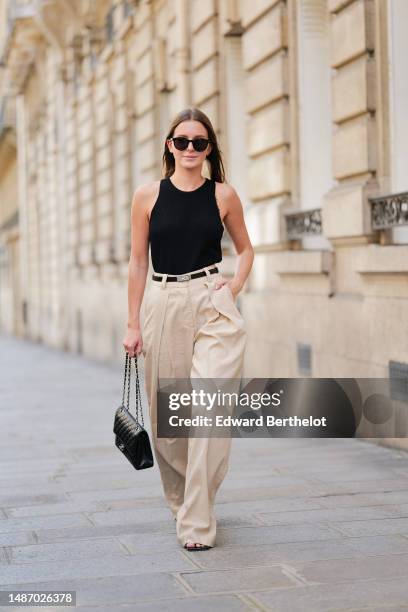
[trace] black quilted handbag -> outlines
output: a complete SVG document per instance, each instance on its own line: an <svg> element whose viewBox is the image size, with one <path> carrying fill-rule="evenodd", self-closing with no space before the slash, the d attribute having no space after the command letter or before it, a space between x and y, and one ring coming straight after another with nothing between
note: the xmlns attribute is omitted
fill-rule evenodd
<svg viewBox="0 0 408 612"><path fill-rule="evenodd" d="M135 360L136 382L136 419L131 413L129 409L130 382L131 374L131 363L132 357L126 352L122 405L116 411L114 421L113 431L115 435L115 444L136 470L145 469L154 466L153 456L148 433L144 428L143 416L138 372L137 355L133 356ZM127 397L127 405L124 404L125 395L126 379L128 380ZM140 404L141 423L139 423L139 406Z"/></svg>

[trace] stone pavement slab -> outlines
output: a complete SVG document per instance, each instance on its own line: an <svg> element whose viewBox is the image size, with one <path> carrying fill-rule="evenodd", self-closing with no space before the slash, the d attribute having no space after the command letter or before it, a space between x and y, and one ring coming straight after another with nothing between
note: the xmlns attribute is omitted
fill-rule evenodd
<svg viewBox="0 0 408 612"><path fill-rule="evenodd" d="M61 578L54 580L21 583L18 588L22 590L29 589L42 590L75 590L77 594L77 605L81 606L90 605L111 605L111 610L123 603L131 603L150 599L156 601L163 599L177 597L185 595L186 591L182 584L171 573L161 572L153 572L136 575L128 574L124 572L120 575L108 575L83 579L70 580ZM2 589L12 589L16 584L2 586ZM62 608L72 612L74 608L67 606Z"/></svg>
<svg viewBox="0 0 408 612"><path fill-rule="evenodd" d="M209 551L192 553L183 550L176 537L175 524L164 500L157 465L153 469L136 472L114 446L112 429L114 412L121 400L123 367L99 363L35 343L4 336L0 337L0 413L1 425L0 464L0 588L7 589L77 590L77 607L84 612L124 610L166 611L257 610L317 612L325 610L408 610L408 453L356 439L234 439L229 472L217 496L215 511L217 519L217 546ZM146 399L144 395L145 425L150 432Z"/></svg>
<svg viewBox="0 0 408 612"><path fill-rule="evenodd" d="M18 562L1 566L0 587L4 584L23 582L42 582L47 580L105 577L120 575L151 573L153 571L161 572L180 571L194 567L194 563L179 550L166 551L159 554L156 551L131 555L114 552L98 557L82 557L80 548L75 555L67 555L66 559L55 561L41 561L28 563Z"/></svg>
<svg viewBox="0 0 408 612"><path fill-rule="evenodd" d="M397 610L407 610L407 589L406 582L400 579L378 580L372 580L331 583L329 587L325 585L306 585L301 588L252 592L253 596L259 604L264 606L264 609L276 612L323 612L346 611L393 612Z"/></svg>

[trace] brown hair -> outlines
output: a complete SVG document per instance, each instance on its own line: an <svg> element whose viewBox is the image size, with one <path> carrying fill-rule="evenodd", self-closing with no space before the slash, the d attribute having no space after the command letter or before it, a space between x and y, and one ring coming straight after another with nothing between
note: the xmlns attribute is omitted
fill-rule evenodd
<svg viewBox="0 0 408 612"><path fill-rule="evenodd" d="M188 120L196 120L203 124L207 130L209 139L212 145L211 153L206 156L210 166L210 178L218 182L225 182L225 172L220 150L218 146L216 135L210 120L202 111L195 107L189 107L178 113L171 123L169 130L166 136L166 141L173 136L176 127L182 122ZM172 175L175 170L175 162L174 157L169 150L166 142L165 142L162 160L164 175L166 178Z"/></svg>

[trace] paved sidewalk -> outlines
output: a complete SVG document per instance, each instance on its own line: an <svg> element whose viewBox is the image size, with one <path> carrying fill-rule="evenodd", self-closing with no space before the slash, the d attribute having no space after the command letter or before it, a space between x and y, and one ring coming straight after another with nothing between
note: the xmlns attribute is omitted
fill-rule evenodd
<svg viewBox="0 0 408 612"><path fill-rule="evenodd" d="M172 611L241 610L307 611L336 610L408 610L408 453L352 439L279 439L233 440L231 467L217 497L217 546L210 551L190 553L182 549L175 536L175 524L163 499L158 468L136 472L113 445L112 419L122 395L122 370L36 344L4 336L0 338L0 407L1 429L0 466L0 589L75 590L80 611L110 612L120 610ZM30 608L25 610L47 609L70 610L74 608Z"/></svg>

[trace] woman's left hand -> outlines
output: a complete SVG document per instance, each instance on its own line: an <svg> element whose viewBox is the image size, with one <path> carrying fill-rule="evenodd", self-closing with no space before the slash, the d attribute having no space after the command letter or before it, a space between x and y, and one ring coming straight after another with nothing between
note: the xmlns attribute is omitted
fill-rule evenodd
<svg viewBox="0 0 408 612"><path fill-rule="evenodd" d="M241 288L233 279L229 281L225 279L221 279L215 283L215 289L217 290L221 288L224 284L228 285L235 300Z"/></svg>

